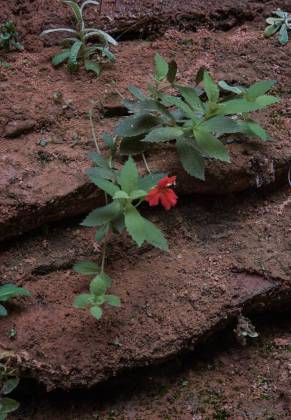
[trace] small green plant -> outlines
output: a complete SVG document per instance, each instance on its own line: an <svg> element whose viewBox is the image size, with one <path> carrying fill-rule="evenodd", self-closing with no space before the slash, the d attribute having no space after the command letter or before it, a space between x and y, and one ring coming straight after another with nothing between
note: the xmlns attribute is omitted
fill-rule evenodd
<svg viewBox="0 0 291 420"><path fill-rule="evenodd" d="M7 302L16 297L21 296L31 296L31 293L27 290L23 288L15 286L14 284L7 284L0 286L0 302ZM3 317L8 315L7 311L5 307L1 304L0 305L0 316Z"/></svg>
<svg viewBox="0 0 291 420"><path fill-rule="evenodd" d="M142 216L137 208L144 202L148 202L151 206L156 205L160 202L167 210L176 205L177 198L174 192L170 187L175 181L176 177L168 177L163 174L150 174L140 177L135 163L131 156L120 169L115 168L114 161L117 148L116 139L105 133L102 139L109 149L109 154L106 158L101 153L95 137L97 152L90 153L89 157L95 165L86 172L90 179L98 188L104 191L106 205L93 210L81 224L87 227L97 227L96 239L101 245L102 251L99 265L92 261L84 261L76 264L73 270L83 275L92 276L89 293L78 295L73 303L76 308L89 308L92 315L97 319L101 319L103 311L101 306L105 303L112 306L120 306L120 298L107 292L111 286L112 280L105 272L105 267L108 239L113 234L119 234L126 230L139 247L146 242L164 251L168 251L168 243L161 231L151 222Z"/></svg>
<svg viewBox="0 0 291 420"><path fill-rule="evenodd" d="M19 408L19 403L13 399L7 397L5 396L9 394L18 386L19 382L19 378L15 369L9 367L2 363L0 363L0 420L6 420L9 414L15 411Z"/></svg>
<svg viewBox="0 0 291 420"><path fill-rule="evenodd" d="M149 85L147 95L137 87L128 87L135 100L125 100L124 104L133 115L127 117L120 122L114 133L121 138L120 153L125 154L143 153L152 143L174 141L184 169L191 175L201 180L205 180L205 159L215 159L225 162L230 162L229 152L220 137L232 133L241 133L251 136L256 136L265 141L271 139L265 131L251 116L251 112L259 110L279 102L278 98L266 94L276 82L272 80L259 81L249 87L237 86L231 86L222 80L216 84L206 69L200 69L196 78L196 86L184 86L176 82L177 65L175 61L167 63L158 53L155 57L154 84ZM203 89L199 86L203 82Z"/></svg>
<svg viewBox="0 0 291 420"><path fill-rule="evenodd" d="M105 58L114 63L116 58L109 48L110 44L117 45L117 41L107 33L99 29L93 28L86 28L83 16L84 8L88 5L93 5L97 6L99 3L93 0L85 0L80 7L76 1L73 1L66 0L63 2L71 7L76 23L76 29L68 28L61 28L45 30L40 34L43 36L57 32L67 32L70 36L63 39L61 45L63 49L61 53L53 57L52 62L53 66L58 66L65 62L67 63L68 70L71 72L75 72L79 69L80 61L84 63L85 70L94 72L98 76L101 72L101 57ZM94 44L91 40L97 40Z"/></svg>
<svg viewBox="0 0 291 420"><path fill-rule="evenodd" d="M0 49L2 49L6 52L8 52L12 49L15 49L20 50L24 47L19 43L18 38L19 36L15 26L13 22L11 21L5 21L0 27Z"/></svg>
<svg viewBox="0 0 291 420"><path fill-rule="evenodd" d="M288 30L291 30L291 15L279 9L271 13L277 17L267 17L266 21L268 25L266 28L264 33L266 37L270 37L277 33L278 33L278 38L281 45L286 45L288 42Z"/></svg>

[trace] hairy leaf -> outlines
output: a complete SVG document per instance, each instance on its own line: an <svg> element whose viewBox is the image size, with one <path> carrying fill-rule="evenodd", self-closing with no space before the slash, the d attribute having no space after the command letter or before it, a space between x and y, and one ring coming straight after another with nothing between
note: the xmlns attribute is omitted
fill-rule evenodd
<svg viewBox="0 0 291 420"><path fill-rule="evenodd" d="M113 220L119 215L120 211L120 205L117 201L113 201L113 202L103 207L98 208L92 211L84 220L81 224L81 225L89 227L101 226Z"/></svg>
<svg viewBox="0 0 291 420"><path fill-rule="evenodd" d="M190 143L195 141L192 139L185 140L184 138L179 138L176 142L176 146L178 154L181 160L182 165L186 172L195 177L201 180L205 180L205 166L203 158L197 149Z"/></svg>
<svg viewBox="0 0 291 420"><path fill-rule="evenodd" d="M95 275L99 273L100 272L100 268L95 262L91 261L81 261L83 262L76 263L73 267L74 271L83 275Z"/></svg>

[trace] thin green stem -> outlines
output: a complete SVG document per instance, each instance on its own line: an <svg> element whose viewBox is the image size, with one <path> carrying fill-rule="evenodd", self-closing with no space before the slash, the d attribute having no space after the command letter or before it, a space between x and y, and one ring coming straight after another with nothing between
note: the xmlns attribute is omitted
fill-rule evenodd
<svg viewBox="0 0 291 420"><path fill-rule="evenodd" d="M148 164L144 153L142 153L142 157L146 168L149 174L151 174L151 171Z"/></svg>
<svg viewBox="0 0 291 420"><path fill-rule="evenodd" d="M95 130L92 114L92 110L89 111L89 116L91 131L92 135L96 148L98 154L102 154L101 153L97 140Z"/></svg>

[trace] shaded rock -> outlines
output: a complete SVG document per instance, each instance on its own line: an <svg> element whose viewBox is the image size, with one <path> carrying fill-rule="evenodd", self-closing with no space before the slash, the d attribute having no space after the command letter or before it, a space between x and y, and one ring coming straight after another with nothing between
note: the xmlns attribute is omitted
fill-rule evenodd
<svg viewBox="0 0 291 420"><path fill-rule="evenodd" d="M10 138L17 137L21 135L29 132L33 130L35 126L35 121L31 120L16 120L8 123L5 128L4 135L5 137Z"/></svg>

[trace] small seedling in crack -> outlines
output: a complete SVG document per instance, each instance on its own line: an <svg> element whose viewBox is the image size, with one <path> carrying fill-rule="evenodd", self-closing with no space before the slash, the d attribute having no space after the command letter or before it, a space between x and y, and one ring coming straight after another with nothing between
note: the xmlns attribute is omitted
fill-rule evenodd
<svg viewBox="0 0 291 420"><path fill-rule="evenodd" d="M64 3L69 6L70 6L76 21L76 29L70 28L65 28L49 29L42 32L40 36L45 36L52 33L61 32L69 33L69 37L64 38L61 44L62 48L62 52L53 57L52 64L57 67L65 62L67 63L68 70L71 72L76 72L79 68L81 62L87 71L93 71L98 77L101 72L101 61L107 59L113 63L115 62L115 56L110 50L110 45L117 45L116 40L107 33L97 28L86 28L83 15L84 9L87 5L93 5L98 6L99 2L92 0L85 0L80 7L76 1L65 0Z"/></svg>
<svg viewBox="0 0 291 420"><path fill-rule="evenodd" d="M267 17L266 21L268 25L266 28L264 33L266 37L270 37L277 33L278 34L278 38L281 45L286 45L288 42L289 37L288 35L288 31L291 30L291 15L287 12L286 12L279 9L273 12L273 14L277 17Z"/></svg>
<svg viewBox="0 0 291 420"><path fill-rule="evenodd" d="M14 298L19 296L23 296L25 297L32 296L30 292L24 288L18 287L13 284L6 284L1 286L0 287L0 302L7 302ZM1 304L0 305L0 316L3 317L8 315L7 311L5 307Z"/></svg>
<svg viewBox="0 0 291 420"><path fill-rule="evenodd" d="M132 86L128 89L135 99L122 101L132 115L123 119L116 128L115 133L121 140L120 151L122 155L142 153L150 148L153 143L174 142L179 156L185 171L191 175L201 180L205 180L205 159L214 159L230 163L230 156L226 146L222 140L226 135L240 133L250 136L255 136L264 141L270 140L269 136L259 123L252 118L252 112L263 109L279 102L279 98L266 94L276 82L272 80L258 81L249 87L239 86L232 86L224 81L216 83L205 68L200 69L196 77L196 86L185 86L176 82L177 66L175 61L167 62L157 53L154 62L153 84L149 84L147 93L136 87Z"/></svg>
<svg viewBox="0 0 291 420"><path fill-rule="evenodd" d="M7 419L9 414L15 411L19 408L19 403L15 400L5 396L8 395L17 387L20 381L16 370L2 363L0 365L0 420L4 420Z"/></svg>
<svg viewBox="0 0 291 420"><path fill-rule="evenodd" d="M255 326L253 324L250 319L241 315L240 315L238 319L238 321L236 329L234 330L239 341L244 345L246 344L247 337L253 338L257 338L259 335L256 330Z"/></svg>

